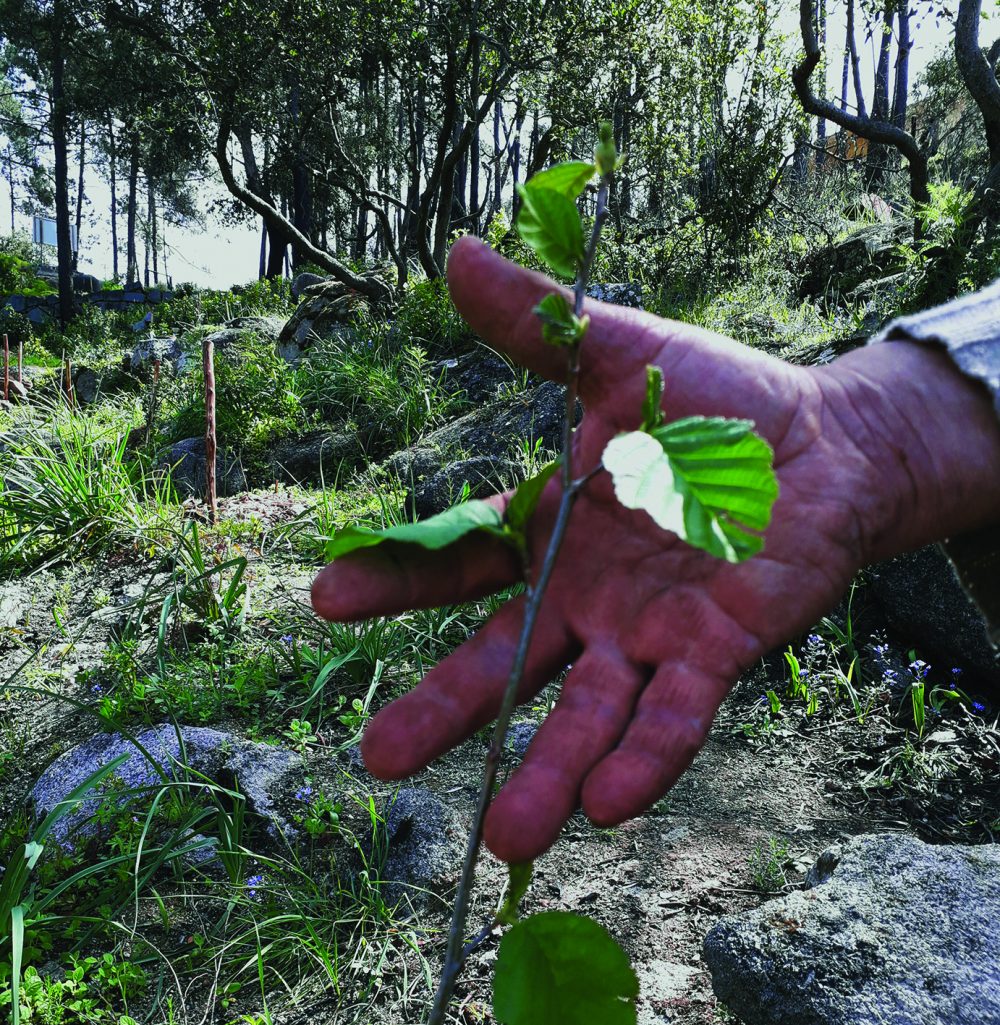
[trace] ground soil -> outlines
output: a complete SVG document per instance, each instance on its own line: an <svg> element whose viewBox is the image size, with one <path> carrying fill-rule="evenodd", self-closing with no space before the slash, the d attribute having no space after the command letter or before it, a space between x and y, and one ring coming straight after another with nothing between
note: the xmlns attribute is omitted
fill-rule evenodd
<svg viewBox="0 0 1000 1025"><path fill-rule="evenodd" d="M720 916L742 912L771 898L756 883L751 865L753 854L777 838L789 846L780 866L790 887L799 883L817 854L840 837L891 829L927 836L928 808L872 801L855 774L842 772L844 750L867 750L876 763L885 740L877 714L863 725L843 715L804 727L798 720L767 736L744 725L760 721L760 694L769 686L784 686L779 658L751 671L728 698L703 751L670 794L646 815L611 831L596 829L579 813L571 820L557 844L537 862L533 882L523 905L526 910L561 909L586 913L601 922L628 951L640 979L640 1024L702 1025L736 1021L715 999L701 949L705 933ZM16 626L0 629L0 682L18 676L51 692L50 698L11 690L0 696L5 746L17 745L17 764L0 773L0 824L21 807L32 781L52 756L93 730L93 722L62 699L85 700L78 676L97 662L116 621L113 611L141 575L142 561L139 555L108 564L62 568L1 586L0 597L15 598L31 610ZM450 894L417 901L417 917L399 925L409 938L378 971L377 1001L358 1019L328 994L298 990L294 1005L277 994L271 1011L278 1025L324 1025L363 1019L373 1025L415 1025L425 1017L430 979L439 966ZM415 779L469 820L485 749L485 738L478 735ZM494 937L474 955L459 986L453 1021L465 1023L492 1022L490 988L498 940ZM272 582L279 600L304 605L311 569L289 563L279 572L267 571L259 547L253 551L255 571ZM505 868L488 854L483 859L469 928L485 923L505 882ZM51 609L61 606L65 627L105 602L111 613L96 618L71 649L65 649ZM296 503L258 498L240 501L267 529L298 510ZM387 787L359 775L375 794L386 795Z"/></svg>

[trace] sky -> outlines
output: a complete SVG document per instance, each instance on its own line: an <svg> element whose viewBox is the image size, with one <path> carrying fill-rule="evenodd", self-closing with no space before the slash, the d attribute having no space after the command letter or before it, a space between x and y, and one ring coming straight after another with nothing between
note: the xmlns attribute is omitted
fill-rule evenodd
<svg viewBox="0 0 1000 1025"><path fill-rule="evenodd" d="M210 213L205 213L202 224L163 226L168 268L174 283L189 281L200 285L223 288L257 279L260 236L259 224L224 225ZM104 279L111 277L112 267L110 233L110 189L93 171L85 179L86 201L80 251L80 269ZM951 25L944 21L937 26L930 19L912 29L915 43L911 55L911 93L930 58L951 42ZM838 4L828 20L829 59L827 73L829 95L839 90L840 65L845 27L844 9ZM876 39L864 40L859 16L858 43L862 58L862 72L869 104L875 57ZM1000 11L1000 0L983 0L983 10L988 21L981 34L982 38L992 40ZM200 209L209 211L212 200L226 194L220 180L211 180L199 188ZM797 5L784 6L778 21L781 29L794 37L797 33ZM19 215L16 220L18 230L31 233L31 216ZM119 218L119 232L124 230L123 218ZM75 183L75 169L71 166L71 174ZM1 230L6 232L9 222L5 222ZM140 268L143 263L140 241Z"/></svg>

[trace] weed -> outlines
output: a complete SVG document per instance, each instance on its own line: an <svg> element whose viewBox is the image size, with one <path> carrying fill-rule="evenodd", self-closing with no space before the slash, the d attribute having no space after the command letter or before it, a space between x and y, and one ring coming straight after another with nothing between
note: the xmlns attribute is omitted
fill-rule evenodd
<svg viewBox="0 0 1000 1025"><path fill-rule="evenodd" d="M779 892L787 883L785 867L788 862L790 848L786 841L773 836L768 838L767 842L754 848L748 859L748 866L751 882L754 888L766 893Z"/></svg>

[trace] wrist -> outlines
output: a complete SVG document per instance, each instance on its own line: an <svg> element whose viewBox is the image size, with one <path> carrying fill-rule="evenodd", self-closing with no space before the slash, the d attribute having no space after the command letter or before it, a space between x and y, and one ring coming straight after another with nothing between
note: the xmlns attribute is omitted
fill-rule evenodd
<svg viewBox="0 0 1000 1025"><path fill-rule="evenodd" d="M893 341L867 346L815 371L829 403L835 404L837 421L846 436L840 440L866 464L859 493L852 496L861 528L864 561L871 562L1000 520L1000 424L989 393L982 384L962 374L940 347L904 341Z"/></svg>

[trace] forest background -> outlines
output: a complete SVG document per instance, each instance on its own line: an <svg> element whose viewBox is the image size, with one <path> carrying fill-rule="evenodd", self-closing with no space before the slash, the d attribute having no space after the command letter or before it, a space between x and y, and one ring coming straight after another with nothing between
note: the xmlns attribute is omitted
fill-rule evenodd
<svg viewBox="0 0 1000 1025"><path fill-rule="evenodd" d="M1000 91L995 74L996 47L984 50L978 37L991 12L968 0L955 10L913 0L783 3L628 1L611 5L515 2L290 4L286 3L26 3L0 3L5 75L0 91L0 154L13 232L34 212L53 210L66 229L66 270L91 267L118 282L198 279L225 286L232 275L273 277L312 266L373 297L414 273L440 276L448 242L458 233L479 233L521 255L510 229L517 206L516 186L549 162L582 154L597 116L611 119L626 159L612 196L612 239L602 276L641 282L671 310L746 277L750 264L778 273L842 230L845 216L885 220L920 209L937 245L910 250L912 258L950 254L940 292L989 277L994 263L977 245L991 221L992 189L982 187L1000 152ZM80 239L79 256L68 243L70 222ZM363 282L357 274L374 265L382 272Z"/></svg>

